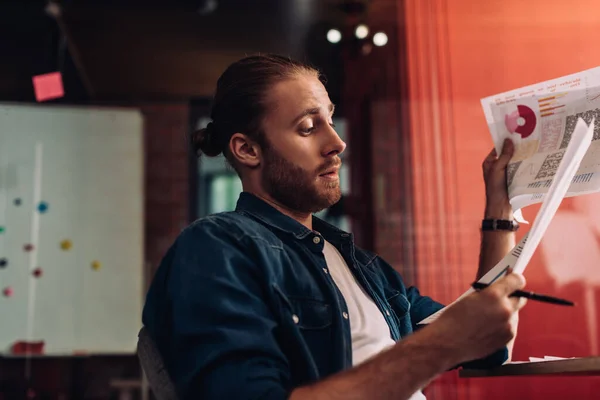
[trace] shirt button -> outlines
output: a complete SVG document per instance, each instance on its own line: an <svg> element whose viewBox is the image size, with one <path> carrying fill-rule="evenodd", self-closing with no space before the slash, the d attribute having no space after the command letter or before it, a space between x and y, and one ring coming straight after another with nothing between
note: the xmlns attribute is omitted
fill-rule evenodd
<svg viewBox="0 0 600 400"><path fill-rule="evenodd" d="M390 316L390 314L389 310L386 310L386 315L389 316Z"/></svg>
<svg viewBox="0 0 600 400"><path fill-rule="evenodd" d="M314 237L313 238L313 243L318 244L319 244L321 240L320 237L316 236Z"/></svg>
<svg viewBox="0 0 600 400"><path fill-rule="evenodd" d="M347 312L343 312L342 314L344 319L348 319L348 317L349 317Z"/></svg>
<svg viewBox="0 0 600 400"><path fill-rule="evenodd" d="M299 322L299 318L298 316L294 314L292 317L293 320L295 324L298 324Z"/></svg>
<svg viewBox="0 0 600 400"><path fill-rule="evenodd" d="M327 268L323 268L323 272L326 274L328 274L328 272Z"/></svg>

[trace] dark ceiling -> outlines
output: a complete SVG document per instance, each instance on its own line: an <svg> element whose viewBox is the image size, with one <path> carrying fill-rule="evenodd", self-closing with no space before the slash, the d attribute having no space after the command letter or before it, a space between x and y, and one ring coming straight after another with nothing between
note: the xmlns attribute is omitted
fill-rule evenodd
<svg viewBox="0 0 600 400"><path fill-rule="evenodd" d="M1 0L0 7L0 101L34 101L31 76L59 70L63 76L66 94L59 102L86 102L177 101L210 96L219 75L228 64L247 54L258 52L276 52L307 60L322 69L329 78L329 89L333 98L338 96L342 75L340 46L328 44L324 35L330 27L347 25L349 13L359 17L364 14L368 0L139 0L62 0L58 17L52 17L45 11L47 1Z"/></svg>

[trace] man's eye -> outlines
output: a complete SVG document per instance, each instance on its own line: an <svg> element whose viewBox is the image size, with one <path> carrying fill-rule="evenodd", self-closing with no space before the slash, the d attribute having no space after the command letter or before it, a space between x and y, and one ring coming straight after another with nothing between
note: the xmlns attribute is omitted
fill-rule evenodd
<svg viewBox="0 0 600 400"><path fill-rule="evenodd" d="M313 127L306 128L302 128L301 127L300 132L304 134L309 134L313 132L316 128L313 126Z"/></svg>

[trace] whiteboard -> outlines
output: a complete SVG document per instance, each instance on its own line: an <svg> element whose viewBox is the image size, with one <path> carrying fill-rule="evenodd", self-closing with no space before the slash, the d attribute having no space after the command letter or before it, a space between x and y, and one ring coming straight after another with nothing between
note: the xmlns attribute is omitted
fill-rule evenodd
<svg viewBox="0 0 600 400"><path fill-rule="evenodd" d="M81 352L91 354L112 354L135 353L143 300L143 120L140 112L135 110L31 105L0 104L0 258L8 261L4 267L0 266L0 347L0 353L6 354L16 340L44 341L46 355L68 355ZM38 278L32 273L39 267L42 273Z"/></svg>

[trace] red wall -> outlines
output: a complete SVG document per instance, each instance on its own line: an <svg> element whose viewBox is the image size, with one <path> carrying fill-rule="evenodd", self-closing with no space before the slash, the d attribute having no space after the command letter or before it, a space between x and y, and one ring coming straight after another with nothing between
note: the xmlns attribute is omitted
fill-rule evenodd
<svg viewBox="0 0 600 400"><path fill-rule="evenodd" d="M450 301L467 288L476 271L479 239L478 225L482 216L484 201L480 162L493 146L479 101L483 97L600 65L599 19L600 3L590 0L570 1L546 1L406 0L404 10L399 11L401 29L407 36L411 122L410 134L413 153L413 191L417 280L426 293L444 301ZM577 308L566 308L530 302L523 312L514 354L514 360L527 360L529 356L552 355L566 357L597 355L599 343L597 326L600 307L600 228L598 194L566 200L525 273L530 289L571 299L577 302ZM481 379L459 379L452 373L440 379L428 389L428 399L591 399L600 397L600 377L571 378L565 377L533 377ZM532 222L539 207L529 207L524 214ZM519 237L529 228L524 225Z"/></svg>

